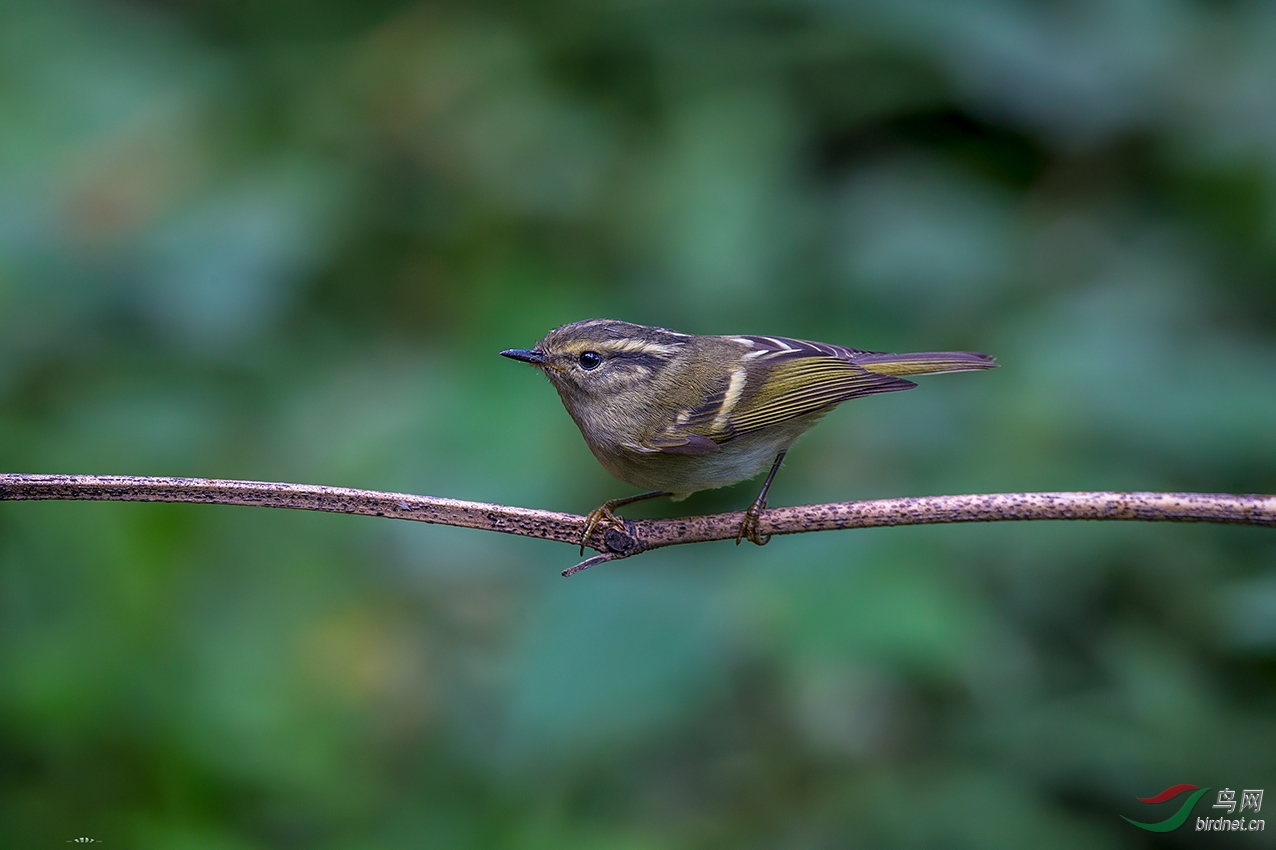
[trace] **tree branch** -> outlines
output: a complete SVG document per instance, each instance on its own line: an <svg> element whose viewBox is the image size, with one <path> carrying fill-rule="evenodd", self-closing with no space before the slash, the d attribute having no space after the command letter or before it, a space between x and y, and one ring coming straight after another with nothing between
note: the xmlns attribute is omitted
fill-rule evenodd
<svg viewBox="0 0 1276 850"><path fill-rule="evenodd" d="M579 545L586 519L578 515L434 497L309 485L208 479L117 476L0 474L0 500L88 500L181 502L299 509L386 517L488 530ZM1276 527L1276 496L1184 493L1049 492L900 498L776 508L765 510L758 530L764 535L885 526L991 521L1062 519L1204 522ZM567 576L596 565L665 546L736 538L743 512L655 520L625 521L625 528L597 528L586 545L600 553L562 572Z"/></svg>

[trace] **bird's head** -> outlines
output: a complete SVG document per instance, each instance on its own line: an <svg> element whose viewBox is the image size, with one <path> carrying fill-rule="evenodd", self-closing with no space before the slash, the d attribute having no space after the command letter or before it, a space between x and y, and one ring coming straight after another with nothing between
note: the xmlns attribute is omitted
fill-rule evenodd
<svg viewBox="0 0 1276 850"><path fill-rule="evenodd" d="M664 329L607 319L590 319L566 325L551 331L532 349L513 349L502 351L502 355L538 367L554 385L571 411L581 403L611 401L624 392L646 383L671 362L691 339L688 335Z"/></svg>

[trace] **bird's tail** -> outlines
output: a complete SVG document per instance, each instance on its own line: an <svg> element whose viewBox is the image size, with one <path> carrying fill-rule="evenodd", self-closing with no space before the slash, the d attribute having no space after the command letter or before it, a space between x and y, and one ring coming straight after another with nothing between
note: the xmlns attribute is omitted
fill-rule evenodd
<svg viewBox="0 0 1276 850"><path fill-rule="evenodd" d="M906 376L922 374L967 371L994 368L998 365L992 356L975 352L924 352L899 354L867 353L855 357L853 362L874 373L892 376Z"/></svg>

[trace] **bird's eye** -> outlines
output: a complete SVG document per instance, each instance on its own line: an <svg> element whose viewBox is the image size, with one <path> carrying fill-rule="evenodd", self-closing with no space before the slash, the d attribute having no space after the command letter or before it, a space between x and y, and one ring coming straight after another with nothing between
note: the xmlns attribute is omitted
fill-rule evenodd
<svg viewBox="0 0 1276 850"><path fill-rule="evenodd" d="M578 360L581 367L586 370L592 370L598 367L602 361L602 357L597 353L593 351L585 351L580 354Z"/></svg>

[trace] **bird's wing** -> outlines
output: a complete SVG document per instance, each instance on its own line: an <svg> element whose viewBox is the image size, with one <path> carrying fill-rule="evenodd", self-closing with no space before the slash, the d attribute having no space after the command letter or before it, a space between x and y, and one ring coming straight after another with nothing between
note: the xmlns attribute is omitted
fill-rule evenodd
<svg viewBox="0 0 1276 850"><path fill-rule="evenodd" d="M741 366L720 380L699 405L678 413L673 421L646 441L651 449L667 453L704 454L738 436L811 414L823 412L842 402L871 394L909 389L917 385L905 379L872 372L850 361L855 357L873 353L827 344L776 337L735 337L736 342L750 347Z"/></svg>
<svg viewBox="0 0 1276 850"><path fill-rule="evenodd" d="M752 349L746 354L746 358L757 359L771 359L797 356L828 357L845 360L852 360L862 355L883 354L878 352L825 343L770 336L747 335L730 338L747 345Z"/></svg>
<svg viewBox="0 0 1276 850"><path fill-rule="evenodd" d="M716 451L723 440L715 438L714 419L727 401L733 379L732 375L723 376L706 394L700 391L701 401L692 407L678 411L673 420L643 441L648 449L671 454L699 455Z"/></svg>

